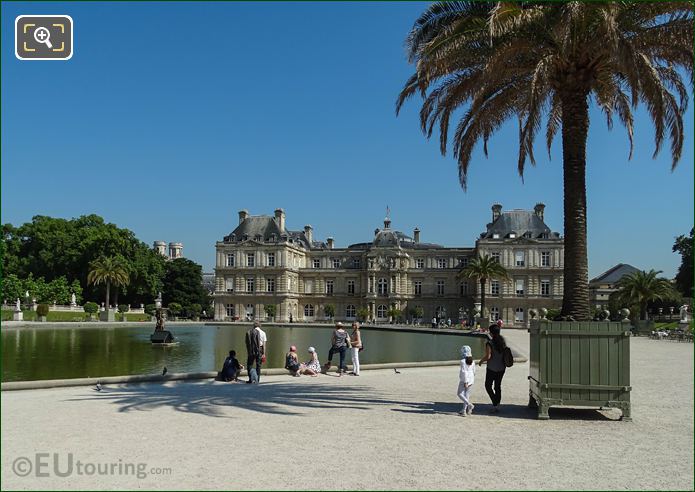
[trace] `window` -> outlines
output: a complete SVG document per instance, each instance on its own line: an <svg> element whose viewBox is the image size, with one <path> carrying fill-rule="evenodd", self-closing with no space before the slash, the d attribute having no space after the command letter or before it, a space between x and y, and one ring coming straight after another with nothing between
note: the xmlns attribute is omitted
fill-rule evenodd
<svg viewBox="0 0 695 492"><path fill-rule="evenodd" d="M335 269L339 269L340 267L340 259L334 258L332 261L333 268Z"/></svg>
<svg viewBox="0 0 695 492"><path fill-rule="evenodd" d="M312 293L313 284L313 280L309 279L306 279L304 283L304 292L307 293Z"/></svg>
<svg viewBox="0 0 695 492"><path fill-rule="evenodd" d="M551 265L551 256L549 251L545 251L541 252L541 266L544 267L550 267Z"/></svg>
<svg viewBox="0 0 695 492"><path fill-rule="evenodd" d="M246 316L248 319L253 318L255 310L254 305L252 304L247 304L246 307Z"/></svg>
<svg viewBox="0 0 695 492"><path fill-rule="evenodd" d="M360 259L358 258L353 258L352 262L353 268L360 268Z"/></svg>
<svg viewBox="0 0 695 492"><path fill-rule="evenodd" d="M422 281L418 280L416 281L414 281L414 294L417 295L421 295L422 293Z"/></svg>
<svg viewBox="0 0 695 492"><path fill-rule="evenodd" d="M275 265L275 253L268 253L267 258L267 265L270 267L274 267Z"/></svg>
<svg viewBox="0 0 695 492"><path fill-rule="evenodd" d="M492 239L499 239L499 237L500 237L498 233L493 233L492 235Z"/></svg>
<svg viewBox="0 0 695 492"><path fill-rule="evenodd" d="M388 281L384 278L380 278L378 281L378 294L381 295L386 295L387 293L387 287Z"/></svg>
<svg viewBox="0 0 695 492"><path fill-rule="evenodd" d="M443 295L444 293L444 284L445 284L444 280L437 280L436 283L437 295Z"/></svg>
<svg viewBox="0 0 695 492"><path fill-rule="evenodd" d="M500 318L500 311L499 307L491 307L490 310L490 314L491 322L495 322L499 320Z"/></svg>
<svg viewBox="0 0 695 492"><path fill-rule="evenodd" d="M442 269L446 268L446 259L440 259L442 258L438 259L437 260L437 268Z"/></svg>
<svg viewBox="0 0 695 492"><path fill-rule="evenodd" d="M226 287L226 291L229 292L233 292L234 290L234 278L229 277L225 279Z"/></svg>
<svg viewBox="0 0 695 492"><path fill-rule="evenodd" d="M273 278L266 278L266 291L269 292L275 292L275 279Z"/></svg>
<svg viewBox="0 0 695 492"><path fill-rule="evenodd" d="M235 258L233 253L228 253L226 256L226 266L229 267L234 267L235 263Z"/></svg>
<svg viewBox="0 0 695 492"><path fill-rule="evenodd" d="M314 315L314 307L312 304L308 304L304 306L304 316L307 317L313 317Z"/></svg>
<svg viewBox="0 0 695 492"><path fill-rule="evenodd" d="M500 263L500 253L498 252L494 252L490 253L491 260L498 262L496 263Z"/></svg>
<svg viewBox="0 0 695 492"><path fill-rule="evenodd" d="M443 318L446 317L446 308L442 306L437 306L435 309L435 317L439 318Z"/></svg>
<svg viewBox="0 0 695 492"><path fill-rule="evenodd" d="M325 293L328 295L333 295L334 287L334 281L332 280L326 280L325 287Z"/></svg>
<svg viewBox="0 0 695 492"><path fill-rule="evenodd" d="M355 281L353 280L348 280L347 283L347 293L350 294L354 294L355 292Z"/></svg>
<svg viewBox="0 0 695 492"><path fill-rule="evenodd" d="M320 259L313 259L313 268L317 269L320 268Z"/></svg>
<svg viewBox="0 0 695 492"><path fill-rule="evenodd" d="M255 288L255 279L252 277L246 279L246 291L249 292L254 292Z"/></svg>
<svg viewBox="0 0 695 492"><path fill-rule="evenodd" d="M547 297L550 296L550 280L546 279L542 279L541 282L541 296Z"/></svg>
<svg viewBox="0 0 695 492"><path fill-rule="evenodd" d="M517 279L515 282L515 287L516 295L519 296L524 296L524 280L522 279Z"/></svg>
<svg viewBox="0 0 695 492"><path fill-rule="evenodd" d="M519 307L515 309L515 322L523 322L524 320L524 309L520 307Z"/></svg>
<svg viewBox="0 0 695 492"><path fill-rule="evenodd" d="M424 269L424 259L421 258L417 258L415 262L416 264L416 268L419 269Z"/></svg>
<svg viewBox="0 0 695 492"><path fill-rule="evenodd" d="M465 257L461 257L463 258L459 258L459 266L462 268L464 268L468 266L469 262L469 258Z"/></svg>
<svg viewBox="0 0 695 492"><path fill-rule="evenodd" d="M459 286L460 291L460 295L462 295L463 296L468 294L468 283L466 282L461 282Z"/></svg>
<svg viewBox="0 0 695 492"><path fill-rule="evenodd" d="M226 316L231 318L235 317L235 308L234 304L226 304L225 309L226 307Z"/></svg>
<svg viewBox="0 0 695 492"><path fill-rule="evenodd" d="M516 266L520 267L525 265L525 255L523 251L516 251L515 254L515 262Z"/></svg>
<svg viewBox="0 0 695 492"><path fill-rule="evenodd" d="M509 238L516 238L516 233L509 233Z"/></svg>
<svg viewBox="0 0 695 492"><path fill-rule="evenodd" d="M500 282L497 280L492 280L490 284L490 295L493 296L499 296L500 294Z"/></svg>
<svg viewBox="0 0 695 492"><path fill-rule="evenodd" d="M387 307L384 305L379 305L377 308L377 318L386 318L387 316Z"/></svg>
<svg viewBox="0 0 695 492"><path fill-rule="evenodd" d="M348 305L347 304L345 313L346 318L355 318L356 316L356 307L353 305Z"/></svg>
<svg viewBox="0 0 695 492"><path fill-rule="evenodd" d="M251 267L255 266L255 254L253 253L248 253L247 256L247 266Z"/></svg>

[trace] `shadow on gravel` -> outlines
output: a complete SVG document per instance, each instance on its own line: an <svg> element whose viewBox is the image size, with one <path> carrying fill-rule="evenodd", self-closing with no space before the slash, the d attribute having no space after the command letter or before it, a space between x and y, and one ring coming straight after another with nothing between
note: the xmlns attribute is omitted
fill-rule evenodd
<svg viewBox="0 0 695 492"><path fill-rule="evenodd" d="M96 392L89 388L90 395L79 398L74 398L68 401L105 400L120 406L119 412L140 411L149 411L164 407L169 407L182 412L196 413L209 416L233 418L225 412L228 408L235 408L271 414L286 415L302 415L301 409L317 408L342 410L346 409L369 410L376 405L402 406L410 403L380 397L372 388L361 386L347 386L337 387L320 384L279 383L275 382L252 385L241 383L187 383L168 385L147 384L135 385L126 385L112 388L106 387L100 392Z"/></svg>
<svg viewBox="0 0 695 492"><path fill-rule="evenodd" d="M537 410L524 405L506 404L501 405L499 413L489 413L492 408L492 404L475 403L474 416L493 419L503 418L537 420ZM579 408L550 408L549 415L551 420L572 420L605 421L618 420L620 412L616 411L616 418L610 418L597 409ZM458 402L424 402L415 404L411 403L404 404L409 409L391 409L396 412L430 414L451 414L457 417L462 405Z"/></svg>

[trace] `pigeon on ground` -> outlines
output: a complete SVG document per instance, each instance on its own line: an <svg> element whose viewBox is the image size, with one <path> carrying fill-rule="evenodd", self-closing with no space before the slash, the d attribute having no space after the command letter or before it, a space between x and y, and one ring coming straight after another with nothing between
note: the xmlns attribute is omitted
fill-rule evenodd
<svg viewBox="0 0 695 492"><path fill-rule="evenodd" d="M400 370L399 372L396 368L394 368L394 372L397 374L400 374Z"/></svg>
<svg viewBox="0 0 695 492"><path fill-rule="evenodd" d="M166 365L163 369L162 374L162 376L166 375L168 371Z"/></svg>
<svg viewBox="0 0 695 492"><path fill-rule="evenodd" d="M95 388L96 391L102 391L102 387L100 383L98 382L97 381Z"/></svg>

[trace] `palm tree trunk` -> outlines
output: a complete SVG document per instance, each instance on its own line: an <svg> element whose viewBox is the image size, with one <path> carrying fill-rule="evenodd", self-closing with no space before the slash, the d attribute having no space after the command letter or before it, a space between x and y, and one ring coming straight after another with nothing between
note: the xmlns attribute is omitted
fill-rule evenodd
<svg viewBox="0 0 695 492"><path fill-rule="evenodd" d="M561 93L562 107L563 169L564 200L564 282L562 316L571 316L576 320L590 320L588 277L587 242L587 216L585 176L586 164L586 145L589 122L587 94L580 86L568 87Z"/></svg>
<svg viewBox="0 0 695 492"><path fill-rule="evenodd" d="M481 317L485 317L485 294L486 278L481 278L480 280L481 292Z"/></svg>
<svg viewBox="0 0 695 492"><path fill-rule="evenodd" d="M108 280L106 283L106 299L105 308L108 312L110 305L109 306L110 295L110 283Z"/></svg>
<svg viewBox="0 0 695 492"><path fill-rule="evenodd" d="M645 302L640 303L640 319L642 320L646 320L647 318L647 301L643 301Z"/></svg>

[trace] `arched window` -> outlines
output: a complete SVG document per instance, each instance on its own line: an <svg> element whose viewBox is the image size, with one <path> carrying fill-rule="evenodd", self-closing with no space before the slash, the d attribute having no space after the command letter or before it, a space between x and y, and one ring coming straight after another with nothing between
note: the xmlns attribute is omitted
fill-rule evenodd
<svg viewBox="0 0 695 492"><path fill-rule="evenodd" d="M314 306L312 304L308 304L304 306L304 316L307 317L313 317L315 312L314 310Z"/></svg>
<svg viewBox="0 0 695 492"><path fill-rule="evenodd" d="M435 315L437 318L441 318L446 317L446 308L442 306L437 306L435 310Z"/></svg>
<svg viewBox="0 0 695 492"><path fill-rule="evenodd" d="M388 281L384 278L379 278L378 283L378 294L381 295L386 295L387 293L387 287Z"/></svg>
<svg viewBox="0 0 695 492"><path fill-rule="evenodd" d="M247 304L246 307L246 315L247 319L252 319L254 316L254 305L252 304Z"/></svg>
<svg viewBox="0 0 695 492"><path fill-rule="evenodd" d="M382 319L387 317L387 306L385 305L379 305L377 308L377 312L376 314L377 318L382 318Z"/></svg>
<svg viewBox="0 0 695 492"><path fill-rule="evenodd" d="M500 318L500 311L499 307L491 307L490 310L490 319L493 323L494 322L498 321Z"/></svg>
<svg viewBox="0 0 695 492"><path fill-rule="evenodd" d="M524 321L524 309L520 307L519 307L515 309L515 322L517 322L519 323Z"/></svg>
<svg viewBox="0 0 695 492"><path fill-rule="evenodd" d="M356 309L354 305L347 305L346 308L346 318L355 318L356 316Z"/></svg>

